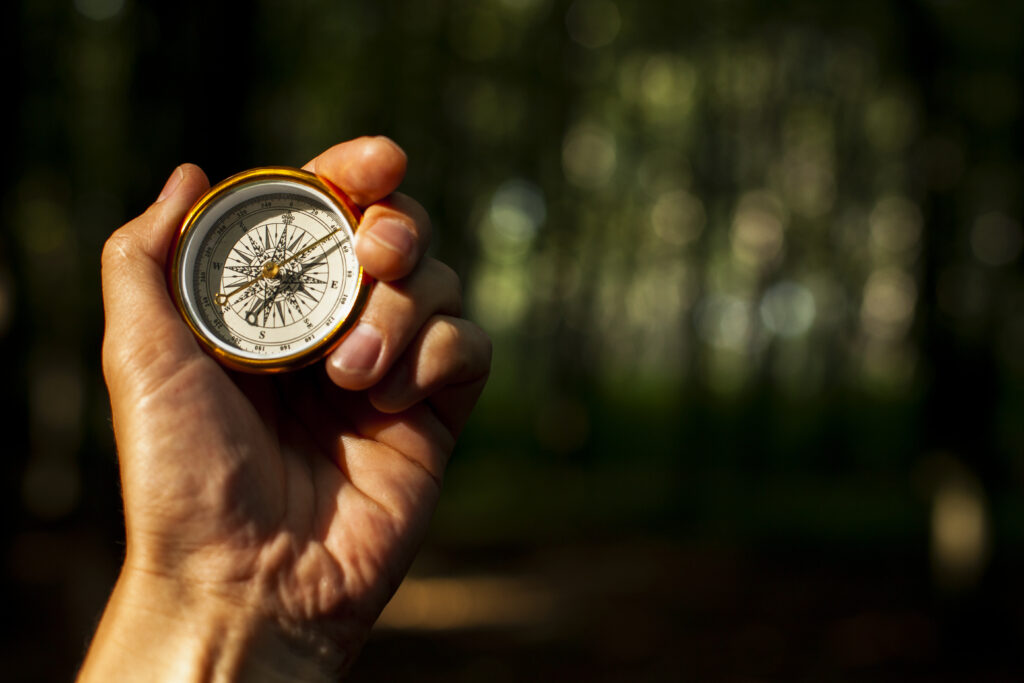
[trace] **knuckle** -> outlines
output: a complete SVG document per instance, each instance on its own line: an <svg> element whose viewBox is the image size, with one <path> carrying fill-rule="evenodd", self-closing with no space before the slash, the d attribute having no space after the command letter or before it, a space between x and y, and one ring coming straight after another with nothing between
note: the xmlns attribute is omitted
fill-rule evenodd
<svg viewBox="0 0 1024 683"><path fill-rule="evenodd" d="M425 249L430 240L432 229L432 224L429 214L421 204L411 197L401 192L394 192L386 198L380 201L376 206L402 216L410 225L411 229L417 237L421 247Z"/></svg>
<svg viewBox="0 0 1024 683"><path fill-rule="evenodd" d="M436 367L443 367L446 374L460 372L468 360L462 345L460 332L452 321L441 316L434 316L430 321L425 331L422 348L432 360Z"/></svg>
<svg viewBox="0 0 1024 683"><path fill-rule="evenodd" d="M444 331L444 352L451 359L454 376L461 378L471 371L474 365L474 358L471 347L467 343L459 328L448 320L442 327Z"/></svg>
<svg viewBox="0 0 1024 683"><path fill-rule="evenodd" d="M492 348L490 338L479 328L466 320L438 318L431 332L433 352L439 357L444 359L450 374L463 379L475 378L489 371Z"/></svg>
<svg viewBox="0 0 1024 683"><path fill-rule="evenodd" d="M101 266L106 269L116 266L126 260L131 252L134 248L133 238L122 229L114 232L105 242L101 255Z"/></svg>
<svg viewBox="0 0 1024 683"><path fill-rule="evenodd" d="M443 353L454 355L458 355L463 351L462 336L459 329L453 321L442 318L438 318L432 331L436 339L435 343Z"/></svg>

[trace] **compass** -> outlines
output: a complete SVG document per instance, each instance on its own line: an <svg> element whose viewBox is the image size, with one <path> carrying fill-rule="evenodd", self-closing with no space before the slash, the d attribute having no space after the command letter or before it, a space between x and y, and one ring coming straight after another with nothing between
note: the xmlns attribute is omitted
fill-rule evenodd
<svg viewBox="0 0 1024 683"><path fill-rule="evenodd" d="M366 302L372 283L355 257L354 240L361 214L351 199L328 181L306 171L285 167L263 167L244 171L217 184L200 197L185 218L171 249L168 270L169 287L179 312L205 350L228 368L251 372L276 372L303 367L329 354L351 328Z"/></svg>

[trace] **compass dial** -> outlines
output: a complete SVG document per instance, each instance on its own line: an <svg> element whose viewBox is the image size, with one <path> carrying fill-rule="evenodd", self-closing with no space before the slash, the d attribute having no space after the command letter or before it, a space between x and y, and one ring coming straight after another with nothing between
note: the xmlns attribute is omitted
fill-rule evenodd
<svg viewBox="0 0 1024 683"><path fill-rule="evenodd" d="M351 326L368 293L369 284L355 256L353 241L358 220L354 206L335 189L313 175L296 169L268 168L245 172L218 185L200 199L185 222L171 259L171 287L183 316L204 346L225 364L242 370L273 371L306 365L329 352Z"/></svg>

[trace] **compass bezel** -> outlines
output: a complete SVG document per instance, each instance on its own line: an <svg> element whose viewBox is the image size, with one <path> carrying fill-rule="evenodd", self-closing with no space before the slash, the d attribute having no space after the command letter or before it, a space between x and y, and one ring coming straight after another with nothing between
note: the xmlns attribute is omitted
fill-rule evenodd
<svg viewBox="0 0 1024 683"><path fill-rule="evenodd" d="M266 358L256 358L232 351L225 342L214 339L203 329L202 316L188 305L189 299L182 290L183 268L186 262L185 247L191 242L188 238L203 216L223 199L240 189L259 183L277 182L297 185L329 200L329 208L339 214L350 226L354 237L360 228L362 215L358 207L338 188L329 181L305 170L281 166L266 166L243 171L216 184L200 197L186 215L170 246L166 275L173 302L204 351L228 368L251 373L276 373L299 369L322 359L337 347L354 325L366 304L373 282L360 263L356 276L357 284L354 301L348 313L332 326L330 330L314 343L293 353ZM202 240L190 240L197 245Z"/></svg>

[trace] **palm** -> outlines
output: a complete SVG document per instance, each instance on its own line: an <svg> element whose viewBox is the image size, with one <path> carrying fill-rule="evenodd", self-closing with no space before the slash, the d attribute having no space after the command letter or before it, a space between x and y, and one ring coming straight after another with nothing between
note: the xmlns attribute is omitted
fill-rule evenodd
<svg viewBox="0 0 1024 683"><path fill-rule="evenodd" d="M421 463L428 461L434 447L427 433L436 426L430 409L423 405L393 417L374 410L363 392L345 392L330 384L320 366L282 377L229 376L209 358L193 357L180 372L150 383L161 388L131 417L149 438L175 446L124 488L149 504L130 505L134 516L129 521L133 539L149 545L141 555L156 557L187 557L187 571L214 591L271 586L270 593L245 594L288 621L327 618L341 611L371 624L406 569L438 492L436 481Z"/></svg>

